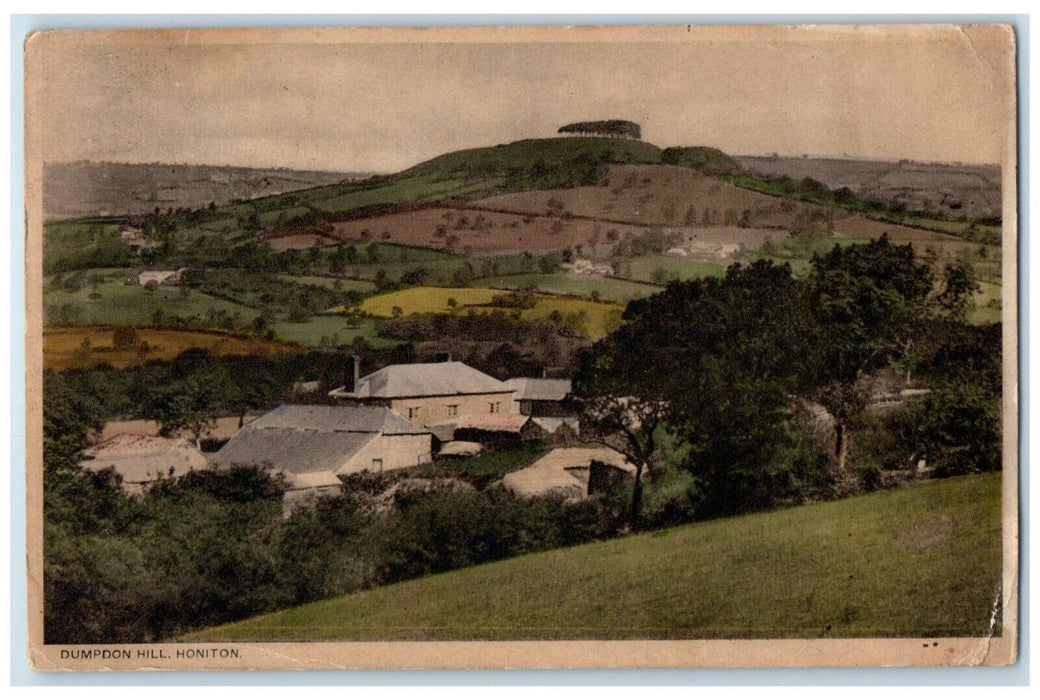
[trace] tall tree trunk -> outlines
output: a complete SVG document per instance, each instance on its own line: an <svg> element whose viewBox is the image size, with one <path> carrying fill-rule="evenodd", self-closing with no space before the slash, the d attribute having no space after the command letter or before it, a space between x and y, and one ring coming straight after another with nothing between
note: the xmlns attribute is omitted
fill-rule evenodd
<svg viewBox="0 0 1040 700"><path fill-rule="evenodd" d="M644 469L644 463L639 462L636 467L636 475L632 498L630 518L630 524L633 531L638 529L641 507L642 492L643 488L641 479Z"/></svg>
<svg viewBox="0 0 1040 700"><path fill-rule="evenodd" d="M837 468L840 473L844 474L848 447L848 441L847 430L842 422L836 422L835 427L835 456L837 464Z"/></svg>

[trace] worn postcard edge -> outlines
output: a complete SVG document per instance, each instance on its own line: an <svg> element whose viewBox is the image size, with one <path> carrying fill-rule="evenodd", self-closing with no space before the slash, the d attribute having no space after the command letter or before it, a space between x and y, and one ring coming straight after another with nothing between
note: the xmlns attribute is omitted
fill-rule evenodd
<svg viewBox="0 0 1040 700"><path fill-rule="evenodd" d="M560 641L463 642L343 642L51 645L43 644L42 407L42 290L43 184L39 66L32 58L51 41L142 42L197 41L203 43L439 41L677 41L684 32L721 40L725 35L766 40L778 25L682 26L493 27L145 30L77 30L32 33L25 40L25 186L26 530L28 664L39 671L127 670L480 669L544 669L963 666L1012 664L1017 660L1019 591L1019 468L1017 132L1016 72L1013 27L1003 26L1009 36L1006 62L1000 71L1008 97L1005 148L1003 158L1003 413L1003 633L999 637L951 638ZM70 650L93 650L88 659L71 659ZM856 25L858 31L884 30L881 25ZM848 31L848 26L834 25L827 30Z"/></svg>

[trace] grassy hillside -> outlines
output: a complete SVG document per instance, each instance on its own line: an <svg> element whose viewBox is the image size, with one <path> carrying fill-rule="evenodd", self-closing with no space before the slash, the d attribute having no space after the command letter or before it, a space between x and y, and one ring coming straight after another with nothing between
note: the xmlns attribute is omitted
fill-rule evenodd
<svg viewBox="0 0 1040 700"><path fill-rule="evenodd" d="M739 171L741 167L740 163L719 149L708 147L669 147L662 152L662 162L666 164L672 164L699 170L703 172L715 174L731 173Z"/></svg>
<svg viewBox="0 0 1040 700"><path fill-rule="evenodd" d="M192 641L666 638L841 637L900 636L974 636L986 633L1001 573L1000 478L999 473L928 482L895 490L773 512L708 522L621 539L536 554L411 581L262 616L189 635Z"/></svg>
<svg viewBox="0 0 1040 700"><path fill-rule="evenodd" d="M592 184L597 178L597 166L609 163L660 163L662 150L652 144L628 139L618 139L583 137L522 140L489 148L468 149L445 154L400 173L403 177L424 176L453 177L463 176L469 178L502 175L508 178L507 185L509 189L520 189L575 186L581 184Z"/></svg>

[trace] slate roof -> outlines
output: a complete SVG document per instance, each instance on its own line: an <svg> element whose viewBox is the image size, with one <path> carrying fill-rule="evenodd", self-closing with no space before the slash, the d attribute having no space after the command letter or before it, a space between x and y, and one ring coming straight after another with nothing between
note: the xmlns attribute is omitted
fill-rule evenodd
<svg viewBox="0 0 1040 700"><path fill-rule="evenodd" d="M530 416L514 413L474 413L462 417L458 423L457 429L474 429L492 432L506 432L519 433L529 420Z"/></svg>
<svg viewBox="0 0 1040 700"><path fill-rule="evenodd" d="M285 471L295 475L322 472L334 472L363 447L378 437L378 432L321 431L279 427L256 428L252 425L238 432L227 444L211 457L211 462L216 465L241 464L266 464L277 470Z"/></svg>
<svg viewBox="0 0 1040 700"><path fill-rule="evenodd" d="M142 484L157 480L159 476L171 476L181 476L193 470L207 468L208 464L205 456L188 441L182 438L168 438L130 434L121 434L82 452L85 458L80 464L85 470L100 471L112 466L122 477L124 482L130 484Z"/></svg>
<svg viewBox="0 0 1040 700"><path fill-rule="evenodd" d="M572 392L572 384L570 379L516 378L506 380L505 384L516 391L514 398L516 400L562 401Z"/></svg>
<svg viewBox="0 0 1040 700"><path fill-rule="evenodd" d="M513 390L508 385L461 362L440 362L391 365L358 379L353 392L347 392L342 387L331 392L334 396L356 398L402 398L432 396L445 396L473 394L507 393Z"/></svg>
<svg viewBox="0 0 1040 700"><path fill-rule="evenodd" d="M417 426L385 407L368 406L282 405L258 418L248 425L248 429L260 429L279 428L308 431L379 433L390 435L401 434L418 434L430 432Z"/></svg>
<svg viewBox="0 0 1040 700"><path fill-rule="evenodd" d="M384 407L357 406L283 405L255 419L236 433L210 460L214 465L243 464L266 464L275 470L290 474L295 487L331 485L336 472L365 446L382 435L405 435L428 434L427 430L418 427Z"/></svg>

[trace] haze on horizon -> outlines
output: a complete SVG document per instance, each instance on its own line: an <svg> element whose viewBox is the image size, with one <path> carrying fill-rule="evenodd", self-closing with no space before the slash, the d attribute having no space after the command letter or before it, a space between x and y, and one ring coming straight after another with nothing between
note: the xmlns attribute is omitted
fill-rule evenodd
<svg viewBox="0 0 1040 700"><path fill-rule="evenodd" d="M265 36L260 30L49 35L29 46L41 68L39 133L44 161L166 162L344 171L396 171L449 151L552 136L565 122L619 117L641 123L645 140L659 146L706 145L737 155L782 154L1000 164L1006 153L1012 88L1006 78L1010 35L997 27L867 27L759 27L657 27L621 36L620 30L419 30L341 35L299 29Z"/></svg>

